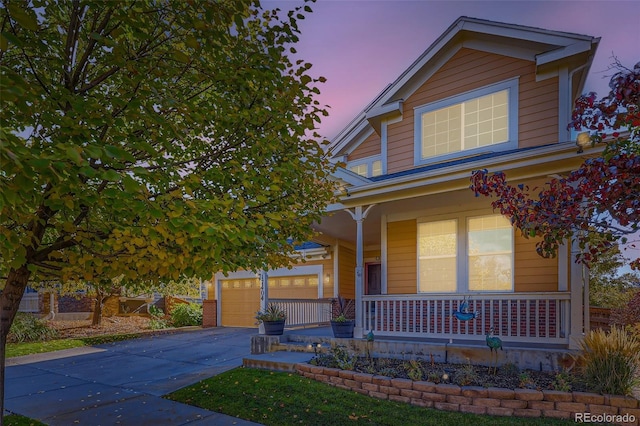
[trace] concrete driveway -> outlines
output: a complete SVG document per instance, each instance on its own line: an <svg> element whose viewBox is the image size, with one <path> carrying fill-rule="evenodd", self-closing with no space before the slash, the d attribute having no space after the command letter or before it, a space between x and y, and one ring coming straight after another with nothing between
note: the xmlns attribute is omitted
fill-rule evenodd
<svg viewBox="0 0 640 426"><path fill-rule="evenodd" d="M5 390L5 410L39 420L49 425L184 425L248 425L253 423L161 398L161 396L209 377L242 365L242 358L250 355L250 336L256 333L256 329L224 328L207 329L172 333L101 345L7 359Z"/></svg>

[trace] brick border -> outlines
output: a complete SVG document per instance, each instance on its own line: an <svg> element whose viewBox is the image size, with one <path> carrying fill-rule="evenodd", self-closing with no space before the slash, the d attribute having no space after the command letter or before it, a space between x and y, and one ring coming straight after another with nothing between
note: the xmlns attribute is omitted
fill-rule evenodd
<svg viewBox="0 0 640 426"><path fill-rule="evenodd" d="M383 376L352 372L332 368L316 366L306 363L299 363L294 367L297 373L307 378L376 398L403 402L418 406L435 408L441 410L502 416L535 417L543 417L573 419L576 413L620 415L628 414L635 417L635 421L630 423L616 423L627 426L640 426L640 400L630 397L580 392L563 392L551 390L540 391L527 389L483 388L475 386L462 386L421 381L413 381L406 379L394 379Z"/></svg>

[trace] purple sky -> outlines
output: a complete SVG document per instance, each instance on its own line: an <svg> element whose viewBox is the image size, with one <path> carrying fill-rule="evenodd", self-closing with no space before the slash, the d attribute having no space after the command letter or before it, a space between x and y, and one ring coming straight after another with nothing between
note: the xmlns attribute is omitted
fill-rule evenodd
<svg viewBox="0 0 640 426"><path fill-rule="evenodd" d="M606 70L612 62L612 54L616 55L622 64L630 68L640 60L640 2L635 1L467 1L319 0L310 6L314 12L300 22L301 40L296 47L301 58L313 64L312 75L327 77L327 82L319 87L321 92L320 102L330 106L329 117L324 118L320 128L321 135L331 139L341 130L388 84L392 82L460 16L465 16L602 37L584 91L596 91L600 97L608 93L608 77L613 73ZM263 7L289 9L301 4L302 0L263 0Z"/></svg>

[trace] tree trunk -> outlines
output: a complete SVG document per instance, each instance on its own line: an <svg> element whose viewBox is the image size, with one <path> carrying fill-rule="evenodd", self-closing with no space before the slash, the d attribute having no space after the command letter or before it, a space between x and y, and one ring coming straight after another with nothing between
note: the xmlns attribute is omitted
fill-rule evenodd
<svg viewBox="0 0 640 426"><path fill-rule="evenodd" d="M9 330L16 315L31 273L25 265L16 270L12 269L8 275L5 286L0 295L0 425L2 425L2 419L4 412L4 400L6 343Z"/></svg>
<svg viewBox="0 0 640 426"><path fill-rule="evenodd" d="M92 325L97 326L101 325L102 317L102 311L104 299L105 297L102 291L96 286L96 292L94 310L92 317Z"/></svg>

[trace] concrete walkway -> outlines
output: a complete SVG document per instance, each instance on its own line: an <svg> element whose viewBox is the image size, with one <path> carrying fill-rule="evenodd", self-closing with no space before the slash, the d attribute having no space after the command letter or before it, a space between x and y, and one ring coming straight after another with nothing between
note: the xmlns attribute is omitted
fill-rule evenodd
<svg viewBox="0 0 640 426"><path fill-rule="evenodd" d="M167 400L160 397L201 380L242 365L242 359L250 354L250 336L256 333L256 329L213 328L152 336L91 347L74 349L7 359L5 390L5 408L8 412L26 416L50 425L88 425L92 426L127 425L250 425L254 423L195 407Z"/></svg>

